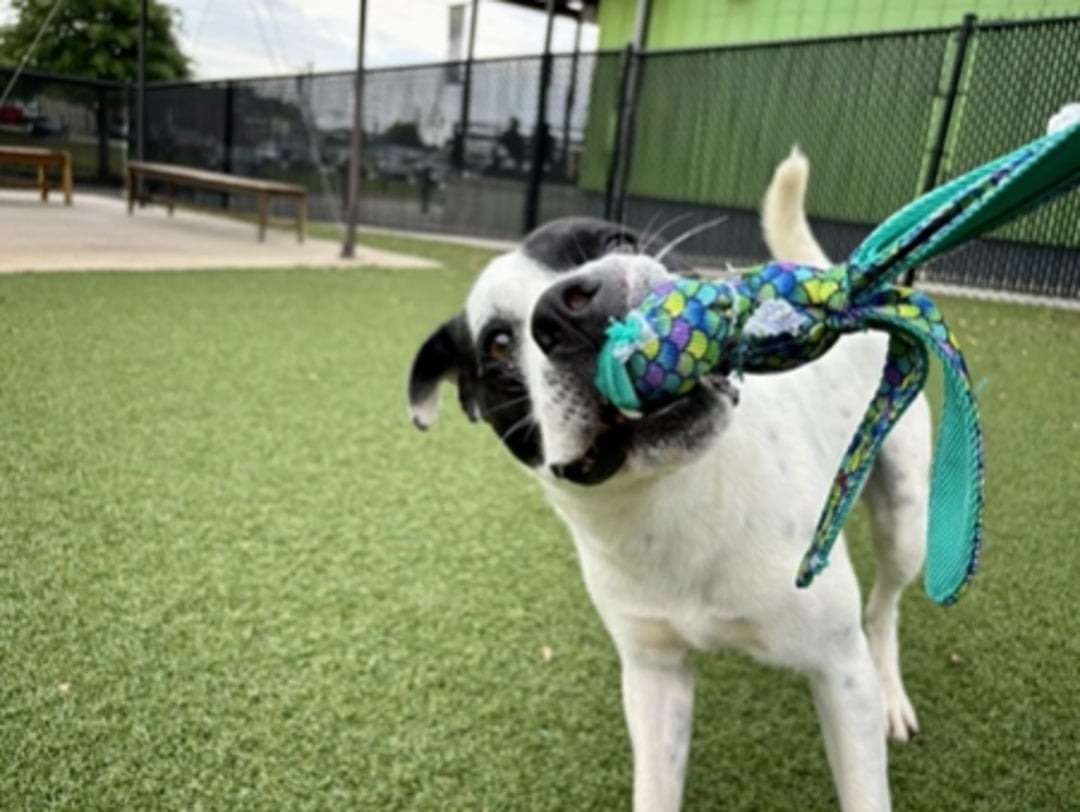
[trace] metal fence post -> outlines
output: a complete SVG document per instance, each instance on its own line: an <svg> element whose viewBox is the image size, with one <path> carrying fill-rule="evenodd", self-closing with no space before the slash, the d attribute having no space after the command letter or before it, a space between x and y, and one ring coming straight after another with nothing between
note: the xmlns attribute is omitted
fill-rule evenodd
<svg viewBox="0 0 1080 812"><path fill-rule="evenodd" d="M948 85L946 91L941 119L930 153L928 168L921 187L921 192L925 193L936 185L952 119L964 67L968 44L977 19L975 14L969 13L964 15L959 31Z"/></svg>
<svg viewBox="0 0 1080 812"><path fill-rule="evenodd" d="M539 85L539 93L538 112L532 140L532 154L526 196L524 219L524 233L532 231L538 225L540 196L545 161L551 140L546 111L551 72L552 58L551 53L545 53L542 58Z"/></svg>
<svg viewBox="0 0 1080 812"><path fill-rule="evenodd" d="M231 80L227 80L224 87L222 150L222 161L221 172L231 173L233 168L234 117L235 111L235 83ZM230 198L229 193L225 192L221 195L223 208L228 209Z"/></svg>
<svg viewBox="0 0 1080 812"><path fill-rule="evenodd" d="M459 173L464 173L466 167L471 97L472 77L478 14L478 0L472 0L470 15L470 30L462 84L461 102L459 118L459 130L458 137L453 141L454 146L451 154L452 163Z"/></svg>
<svg viewBox="0 0 1080 812"><path fill-rule="evenodd" d="M616 125L612 152L607 175L607 181L605 190L604 219L615 220L615 205L619 175L622 170L621 151L623 140L623 131L626 124L626 108L628 104L628 93L631 76L631 68L634 58L634 49L632 43L628 43L623 52L623 61L618 93L616 101Z"/></svg>
<svg viewBox="0 0 1080 812"><path fill-rule="evenodd" d="M612 201L609 218L620 223L624 223L627 186L632 157L636 100L642 74L651 18L652 0L638 0L636 11L633 39L628 49L624 76L623 97L620 103L620 120L618 130L618 144L614 158Z"/></svg>
<svg viewBox="0 0 1080 812"><path fill-rule="evenodd" d="M948 84L946 88L941 117L931 148L926 172L921 184L919 193L924 194L934 188L937 184L942 161L965 64L967 48L977 20L976 14L968 13L963 16L958 33ZM904 273L902 283L909 286L915 282L915 268Z"/></svg>
<svg viewBox="0 0 1080 812"><path fill-rule="evenodd" d="M98 167L97 177L99 182L107 183L111 174L110 166L107 95L105 86L99 85L96 90L97 161Z"/></svg>
<svg viewBox="0 0 1080 812"><path fill-rule="evenodd" d="M552 59L551 48L555 7L555 0L547 0L547 26L539 80L538 99L538 107L532 145L532 157L526 194L524 217L524 233L532 231L538 225L541 186L544 170L544 164L550 148L552 139L547 120L547 101L552 69Z"/></svg>
<svg viewBox="0 0 1080 812"><path fill-rule="evenodd" d="M570 75L565 99L564 108L562 134L562 152L560 162L563 176L568 180L574 180L574 174L571 167L570 144L571 120L576 97L582 23L580 15L576 24L574 44L571 59Z"/></svg>
<svg viewBox="0 0 1080 812"><path fill-rule="evenodd" d="M619 142L615 157L616 162L613 177L612 203L610 219L620 223L624 223L628 181L633 157L634 127L637 97L642 77L645 55L639 50L631 46L628 50L627 75L624 76L625 85L625 98L621 106L621 118L618 130Z"/></svg>

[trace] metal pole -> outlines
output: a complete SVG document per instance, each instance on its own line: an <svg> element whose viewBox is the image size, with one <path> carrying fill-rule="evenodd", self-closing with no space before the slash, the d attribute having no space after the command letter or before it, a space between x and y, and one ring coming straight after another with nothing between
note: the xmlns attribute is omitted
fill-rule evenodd
<svg viewBox="0 0 1080 812"><path fill-rule="evenodd" d="M547 26L539 81L538 108L533 137L532 159L526 196L524 218L524 232L530 232L536 227L539 217L540 189L543 175L543 165L551 138L547 123L547 103L552 63L551 46L555 13L555 0L546 0Z"/></svg>
<svg viewBox="0 0 1080 812"><path fill-rule="evenodd" d="M616 114L614 139L607 176L604 206L604 218L608 220L615 220L615 201L617 190L617 180L621 170L621 147L623 142L622 131L627 119L624 113L628 100L628 91L632 65L634 58L632 43L626 43L623 53L618 94L616 100Z"/></svg>
<svg viewBox="0 0 1080 812"><path fill-rule="evenodd" d="M110 178L110 158L108 124L109 111L107 93L105 87L99 86L96 91L96 102L97 156L98 169L97 174L98 182L107 183Z"/></svg>
<svg viewBox="0 0 1080 812"><path fill-rule="evenodd" d="M645 49L651 13L651 0L638 0L636 12L634 39L635 50L640 54Z"/></svg>
<svg viewBox="0 0 1080 812"><path fill-rule="evenodd" d="M576 93L577 77L582 27L582 19L579 12L576 26L574 44L571 61L571 71L565 103L562 139L562 165L564 176L568 180L573 178L570 163L570 152L569 147L571 120Z"/></svg>
<svg viewBox="0 0 1080 812"><path fill-rule="evenodd" d="M627 69L628 77L626 81L626 98L622 108L623 119L619 127L620 144L617 148L617 163L614 175L611 214L611 218L620 223L624 222L627 187L632 157L634 121L637 96L643 70L643 57L647 41L649 24L651 13L651 0L638 0L635 28L634 41L628 52L629 61Z"/></svg>
<svg viewBox="0 0 1080 812"><path fill-rule="evenodd" d="M222 145L222 163L220 170L227 174L233 172L233 160L235 124L235 83L231 80L227 80L223 92L223 122ZM222 192L222 207L228 210L230 203L230 196L228 192Z"/></svg>
<svg viewBox="0 0 1080 812"><path fill-rule="evenodd" d="M472 72L477 26L479 0L472 0L470 12L470 25L469 37L462 88L462 93L459 123L459 132L460 144L459 151L454 156L458 172L464 171L466 164L471 93Z"/></svg>
<svg viewBox="0 0 1080 812"><path fill-rule="evenodd" d="M928 167L921 186L920 194L924 194L937 186L938 178L963 72L969 41L977 20L976 14L968 13L963 16L959 31L950 74L945 94L942 113L930 153ZM910 286L915 282L915 270L911 269L905 273L901 280L902 284Z"/></svg>
<svg viewBox="0 0 1080 812"><path fill-rule="evenodd" d="M137 53L136 120L137 124L136 145L136 158L140 161L145 160L145 122L146 56L147 22L148 0L141 0L140 5Z"/></svg>
<svg viewBox="0 0 1080 812"><path fill-rule="evenodd" d="M944 107L930 155L928 169L922 185L921 194L929 191L936 185L962 75L968 44L977 19L975 14L969 13L964 15L959 32L951 71L944 101Z"/></svg>
<svg viewBox="0 0 1080 812"><path fill-rule="evenodd" d="M355 257L356 234L361 173L363 113L364 59L367 0L360 0L357 55L357 64L354 83L354 116L350 144L350 159L348 179L348 192L345 235L341 256L349 260Z"/></svg>
<svg viewBox="0 0 1080 812"><path fill-rule="evenodd" d="M140 5L137 44L136 108L135 113L136 134L135 149L137 161L143 161L145 157L145 128L146 124L145 105L146 63L146 44L147 12L148 0L141 0ZM141 174L135 182L134 197L140 201L140 205L144 205L144 180Z"/></svg>

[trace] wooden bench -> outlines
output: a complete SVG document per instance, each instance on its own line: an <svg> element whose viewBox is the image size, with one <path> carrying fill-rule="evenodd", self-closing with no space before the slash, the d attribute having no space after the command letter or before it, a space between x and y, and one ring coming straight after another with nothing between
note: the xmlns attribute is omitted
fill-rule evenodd
<svg viewBox="0 0 1080 812"><path fill-rule="evenodd" d="M257 206L258 240L264 242L271 200L276 197L296 200L296 231L298 241L303 243L307 216L306 190L301 186L173 165L158 163L132 161L127 164L128 212L132 214L137 197L144 201L157 199L163 201L172 217L175 204L175 186L188 186L232 193L248 193L256 196ZM160 182L165 186L165 198L138 193L140 180Z"/></svg>
<svg viewBox="0 0 1080 812"><path fill-rule="evenodd" d="M32 147L21 147L0 145L0 163L36 167L37 173L36 183L31 181L21 181L9 178L4 180L4 185L35 188L40 189L41 201L47 201L50 189L49 176L49 169L55 168L59 169L61 187L64 194L65 205L72 205L73 187L72 166L70 153L66 151Z"/></svg>

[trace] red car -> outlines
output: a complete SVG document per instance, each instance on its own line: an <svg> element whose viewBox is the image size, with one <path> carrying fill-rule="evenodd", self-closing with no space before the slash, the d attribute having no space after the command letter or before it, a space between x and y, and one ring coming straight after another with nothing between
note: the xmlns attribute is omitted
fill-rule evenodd
<svg viewBox="0 0 1080 812"><path fill-rule="evenodd" d="M0 125L10 125L25 124L29 122L24 110L21 106L13 105L7 105L0 108Z"/></svg>

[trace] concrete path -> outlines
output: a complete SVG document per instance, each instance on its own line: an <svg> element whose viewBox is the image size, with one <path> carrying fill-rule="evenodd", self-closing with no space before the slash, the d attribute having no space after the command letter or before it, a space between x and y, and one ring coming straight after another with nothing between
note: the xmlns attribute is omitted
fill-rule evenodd
<svg viewBox="0 0 1080 812"><path fill-rule="evenodd" d="M242 268L347 267L371 266L408 269L436 268L438 264L424 258L359 246L355 261L340 260L338 242L309 238L299 245L293 230L269 229L265 243L257 243L254 223L180 210L170 218L162 205L139 208L129 217L123 200L76 190L74 206L65 206L57 198L43 204L33 192L0 190L0 273L87 270L115 270L128 271Z"/></svg>

